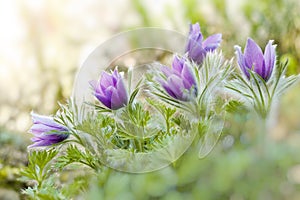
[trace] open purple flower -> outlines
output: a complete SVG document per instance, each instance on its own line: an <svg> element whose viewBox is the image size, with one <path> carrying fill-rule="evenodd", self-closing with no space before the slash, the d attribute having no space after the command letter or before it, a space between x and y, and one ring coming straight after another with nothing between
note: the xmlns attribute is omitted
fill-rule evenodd
<svg viewBox="0 0 300 200"><path fill-rule="evenodd" d="M124 84L123 80L117 69L116 68L112 74L108 74L107 72L102 72L101 76L99 80L100 81L90 81L90 85L92 86L94 90L94 94L97 99L107 107L112 110L116 110L128 104L128 98L127 91Z"/></svg>
<svg viewBox="0 0 300 200"><path fill-rule="evenodd" d="M235 46L236 53L239 65L244 74L250 79L250 75L248 70L251 70L255 72L259 75L266 81L268 81L271 76L273 69L275 65L276 55L275 51L276 45L272 45L273 41L271 39L268 43L265 48L265 50L264 55L260 47L250 38L248 38L244 52L244 54L242 54L241 47L239 46Z"/></svg>
<svg viewBox="0 0 300 200"><path fill-rule="evenodd" d="M33 122L34 123L29 131L29 132L33 134L34 136L31 140L35 143L31 145L29 147L49 146L63 141L68 138L69 135L68 128L54 121L53 117L39 115L34 113L31 113Z"/></svg>
<svg viewBox="0 0 300 200"><path fill-rule="evenodd" d="M210 51L214 51L218 46L219 48L222 38L222 34L215 34L210 36L205 40L203 42L203 37L198 23L194 24L190 24L190 30L187 44L185 53L186 52L187 52L190 59L199 64L201 64L206 55L206 53Z"/></svg>
<svg viewBox="0 0 300 200"><path fill-rule="evenodd" d="M166 66L162 66L161 69L166 78L167 79L160 79L158 80L167 93L174 98L182 101L186 101L190 100L190 97L194 95L195 96L197 95L197 91L196 82L193 74L192 71L188 65L186 58L179 58L178 56L174 56L172 65L172 69Z"/></svg>

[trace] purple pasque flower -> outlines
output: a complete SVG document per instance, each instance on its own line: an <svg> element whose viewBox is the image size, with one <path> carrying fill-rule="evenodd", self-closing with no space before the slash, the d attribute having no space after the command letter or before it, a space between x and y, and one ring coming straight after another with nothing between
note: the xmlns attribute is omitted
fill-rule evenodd
<svg viewBox="0 0 300 200"><path fill-rule="evenodd" d="M115 110L116 110L128 104L128 98L127 91L125 87L123 79L120 74L119 74L117 69L116 69L112 72L114 73L109 74L106 72L102 72L102 73L99 80L97 81L90 81L90 84L93 88L94 92L94 96L103 104L110 109Z"/></svg>
<svg viewBox="0 0 300 200"><path fill-rule="evenodd" d="M39 115L32 112L31 114L33 122L33 124L29 131L30 134L31 132L34 136L31 140L35 143L31 145L29 147L49 146L63 141L68 138L69 134L69 132L68 128L54 121L53 117Z"/></svg>
<svg viewBox="0 0 300 200"><path fill-rule="evenodd" d="M259 75L266 81L268 81L271 76L272 72L274 68L276 59L276 55L275 51L276 45L272 45L273 41L274 40L269 40L269 41L265 48L264 55L260 47L250 38L248 38L244 51L243 55L240 46L235 46L236 53L239 65L244 74L250 79L250 75L248 70L251 70L255 72Z"/></svg>
<svg viewBox="0 0 300 200"><path fill-rule="evenodd" d="M188 40L185 52L186 52L189 58L198 64L201 64L206 55L208 51L213 51L218 47L219 47L222 40L222 34L215 34L210 36L205 40L203 42L203 36L201 32L200 27L198 23L194 24L190 24L190 29L189 33Z"/></svg>
<svg viewBox="0 0 300 200"><path fill-rule="evenodd" d="M183 101L189 101L191 96L196 96L197 94L197 88L195 78L191 68L189 66L187 60L183 57L181 58L176 55L173 59L172 68L170 68L166 66L162 66L161 69L166 79L158 79L158 80L167 93L174 98Z"/></svg>

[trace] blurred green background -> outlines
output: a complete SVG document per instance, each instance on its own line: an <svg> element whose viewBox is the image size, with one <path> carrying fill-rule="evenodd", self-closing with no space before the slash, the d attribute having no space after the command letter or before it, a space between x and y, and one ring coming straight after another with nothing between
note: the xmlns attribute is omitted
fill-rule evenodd
<svg viewBox="0 0 300 200"><path fill-rule="evenodd" d="M27 163L26 150L30 136L27 132L31 125L30 112L33 110L38 113L50 115L56 112L57 101L64 102L72 93L72 85L77 71L84 60L93 49L116 33L139 27L152 26L175 30L187 34L189 23L199 22L204 36L219 32L223 34L221 48L228 59L234 56L233 45L244 46L247 37L252 37L263 48L269 39L273 39L277 45L278 60L289 59L288 74L300 73L300 2L296 0L226 0L177 0L131 0L99 1L95 0L81 1L55 0L51 1L15 0L0 2L0 136L0 199L21 199L20 191L26 184L17 181L19 169ZM200 161L193 152L189 152L179 161L178 167L168 168L158 172L140 175L132 175L113 172L104 186L99 183L99 187L92 187L88 193L91 199L104 194L109 199L119 198L126 199L229 199L235 200L252 199L300 199L300 111L300 86L299 84L286 93L278 104L277 109L272 115L273 121L267 139L273 144L263 158L258 156L255 149L256 144L253 132L255 125L243 111L228 115L228 124L218 145L211 155Z"/></svg>

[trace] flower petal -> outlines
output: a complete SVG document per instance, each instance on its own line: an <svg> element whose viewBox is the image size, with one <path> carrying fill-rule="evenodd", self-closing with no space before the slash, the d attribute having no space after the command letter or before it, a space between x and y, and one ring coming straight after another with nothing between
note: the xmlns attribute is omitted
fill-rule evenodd
<svg viewBox="0 0 300 200"><path fill-rule="evenodd" d="M167 77L171 76L173 73L172 69L166 66L161 66L161 68L160 68L164 75Z"/></svg>
<svg viewBox="0 0 300 200"><path fill-rule="evenodd" d="M37 135L45 132L48 132L56 130L56 129L50 126L48 126L44 124L33 124L29 131L30 133L37 134ZM60 131L64 131L66 130L62 130Z"/></svg>
<svg viewBox="0 0 300 200"><path fill-rule="evenodd" d="M106 106L106 107L111 108L111 102L110 98L109 98L105 95L104 95L97 93L96 92L95 96L100 102Z"/></svg>
<svg viewBox="0 0 300 200"><path fill-rule="evenodd" d="M191 40L191 47L189 51L188 52L188 57L195 62L201 64L206 54L206 52L204 48L203 49L202 44L193 40L192 42Z"/></svg>
<svg viewBox="0 0 300 200"><path fill-rule="evenodd" d="M34 136L31 140L35 143L31 145L28 147L41 146L48 146L62 141L68 137L69 136L68 129L67 127L60 124L54 121L53 117L44 116L36 114L32 112L31 114L34 123L29 131L29 132L33 134Z"/></svg>
<svg viewBox="0 0 300 200"><path fill-rule="evenodd" d="M190 24L190 31L189 33L188 40L185 52L188 52L188 56L193 60L196 62L201 61L203 60L202 55L202 54L206 52L204 50L202 47L202 42L203 38L202 34L200 30L200 27L198 23L194 24Z"/></svg>
<svg viewBox="0 0 300 200"><path fill-rule="evenodd" d="M262 51L260 47L250 38L248 38L247 43L245 49L244 58L245 56L245 62L246 66L250 69L254 68L253 72L254 71L262 77L266 76L265 75L265 72L264 59Z"/></svg>
<svg viewBox="0 0 300 200"><path fill-rule="evenodd" d="M47 134L49 135L38 136L40 137L35 137L31 139L34 143L35 144L30 145L29 148L34 147L44 146L48 146L61 142L66 139L67 139L69 135L67 134Z"/></svg>
<svg viewBox="0 0 300 200"><path fill-rule="evenodd" d="M240 68L245 75L249 78L250 78L250 75L248 71L248 67L246 65L244 55L242 54L241 47L236 45L235 47L234 45L235 51L236 49L235 53L237 57L238 63L240 67Z"/></svg>
<svg viewBox="0 0 300 200"><path fill-rule="evenodd" d="M122 77L118 72L117 68L110 74L104 71L101 74L100 78L98 82L101 83L97 86L96 84L96 89L94 95L102 104L111 109L117 109L127 104L128 98L127 91L124 84ZM91 82L92 85L95 85L95 83ZM118 105L123 105L121 106Z"/></svg>
<svg viewBox="0 0 300 200"><path fill-rule="evenodd" d="M195 40L199 42L202 42L203 38L200 27L199 23L194 23L196 24L190 24L189 37L191 39Z"/></svg>
<svg viewBox="0 0 300 200"><path fill-rule="evenodd" d="M162 86L170 96L176 99L177 98L173 91L172 91L167 83L162 83Z"/></svg>
<svg viewBox="0 0 300 200"><path fill-rule="evenodd" d="M184 99L183 98L183 90L185 89L184 86L183 82L181 78L175 75L168 77L168 86L171 91L172 91L176 98L177 99L182 100L186 100Z"/></svg>
<svg viewBox="0 0 300 200"><path fill-rule="evenodd" d="M269 79L271 75L275 64L276 56L275 50L276 46L277 45L272 45L273 41L274 40L270 40L267 45L265 49L264 56L264 61L266 69L266 73L265 80L267 80Z"/></svg>
<svg viewBox="0 0 300 200"><path fill-rule="evenodd" d="M117 69L116 68L112 74L113 86L116 86L118 80L122 78L120 74L119 74Z"/></svg>
<svg viewBox="0 0 300 200"><path fill-rule="evenodd" d="M107 100L111 101L109 103L110 105L106 107L108 107L113 110L118 109L127 103L128 102L123 102L119 95L117 88L116 88L112 86L110 86L106 91L108 95L107 98Z"/></svg>
<svg viewBox="0 0 300 200"><path fill-rule="evenodd" d="M216 34L209 36L204 42L203 40L202 47L207 51L213 51L218 47L219 47L222 40L222 34Z"/></svg>
<svg viewBox="0 0 300 200"><path fill-rule="evenodd" d="M173 57L172 67L174 72L178 75L180 76L180 75L182 71L185 60L184 58L180 58L180 57L176 55L176 56Z"/></svg>
<svg viewBox="0 0 300 200"><path fill-rule="evenodd" d="M127 91L125 87L123 79L119 79L117 82L116 87L120 100L122 103L121 105L123 106L127 104L128 100L128 96Z"/></svg>
<svg viewBox="0 0 300 200"><path fill-rule="evenodd" d="M186 62L183 67L182 74L182 78L185 89L188 89L189 90L193 85L196 86L196 82L193 74L191 69L190 68Z"/></svg>
<svg viewBox="0 0 300 200"><path fill-rule="evenodd" d="M100 82L100 86L102 91L105 91L107 87L114 85L114 83L112 75L108 74L108 73L104 71L101 73Z"/></svg>
<svg viewBox="0 0 300 200"><path fill-rule="evenodd" d="M34 124L43 124L49 127L53 127L51 128L58 130L66 131L68 130L67 127L64 126L54 121L53 117L45 116L41 115L31 112L32 120Z"/></svg>
<svg viewBox="0 0 300 200"><path fill-rule="evenodd" d="M37 123L50 124L54 124L53 118L49 116L45 116L37 114L33 112L31 112L32 119L33 123Z"/></svg>
<svg viewBox="0 0 300 200"><path fill-rule="evenodd" d="M28 148L37 147L45 146L49 146L53 144L49 141L40 139L40 140L33 141L34 143L33 144L28 146Z"/></svg>
<svg viewBox="0 0 300 200"><path fill-rule="evenodd" d="M89 81L90 86L92 87L95 93L102 93L102 88L101 90L100 83L99 82L95 80L90 80L92 81Z"/></svg>
<svg viewBox="0 0 300 200"><path fill-rule="evenodd" d="M120 97L116 89L112 94L111 101L111 109L114 110L118 109L124 106L124 103Z"/></svg>

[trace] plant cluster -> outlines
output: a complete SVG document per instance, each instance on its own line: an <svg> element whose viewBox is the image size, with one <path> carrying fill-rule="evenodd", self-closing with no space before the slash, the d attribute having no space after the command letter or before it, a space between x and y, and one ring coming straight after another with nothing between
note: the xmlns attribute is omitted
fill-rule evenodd
<svg viewBox="0 0 300 200"><path fill-rule="evenodd" d="M268 41L263 53L260 47L250 37L247 41L243 54L240 46L235 47L239 70L234 69L233 59L227 61L223 56L222 52L217 50L220 45L222 38L222 34L215 34L208 37L204 40L198 23L191 24L184 55L174 53L171 66L167 66L155 61L135 86L132 85L132 70L121 72L116 68L109 72L103 71L100 75L98 80L90 80L90 90L94 98L94 102L87 102L83 105L76 105L72 97L66 105L60 104L60 108L54 116L49 117L32 113L33 125L30 130L33 135L33 143L30 147L28 167L22 171L23 179L34 181L33 186L22 191L33 199L41 199L52 194L51 199L65 199L77 195L76 191L84 191L88 184L80 179L74 181L72 185L73 191L70 185L61 188L55 183L55 179L59 173L71 166L79 166L96 174L100 181L110 168L119 171L134 173L141 173L155 171L171 164L175 166L178 159L189 149L193 148L197 149L199 158L203 158L208 155L217 143L226 122L226 113L235 111L241 106L250 112L254 113L265 127L273 108L280 95L284 92L298 80L298 75L285 77L287 63L282 64L277 62L275 48L272 40ZM127 80L123 77L126 73ZM265 134L262 130L261 135Z"/></svg>

